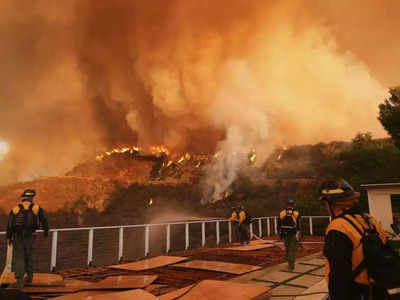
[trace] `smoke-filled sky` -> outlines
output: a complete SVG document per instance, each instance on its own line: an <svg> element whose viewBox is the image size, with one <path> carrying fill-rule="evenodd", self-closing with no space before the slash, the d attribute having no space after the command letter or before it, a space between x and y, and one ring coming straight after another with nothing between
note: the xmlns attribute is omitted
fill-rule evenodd
<svg viewBox="0 0 400 300"><path fill-rule="evenodd" d="M337 0L313 1L283 0L279 1L237 0L153 0L149 1L103 0L18 0L1 0L0 5L0 140L9 144L8 154L0 156L0 184L31 178L38 175L62 173L77 163L116 146L158 144L163 143L180 150L213 151L217 148L230 151L246 151L253 148L266 155L273 146L335 140L348 140L360 131L371 131L377 138L386 135L377 120L377 105L386 97L387 87L400 84L399 0Z"/></svg>

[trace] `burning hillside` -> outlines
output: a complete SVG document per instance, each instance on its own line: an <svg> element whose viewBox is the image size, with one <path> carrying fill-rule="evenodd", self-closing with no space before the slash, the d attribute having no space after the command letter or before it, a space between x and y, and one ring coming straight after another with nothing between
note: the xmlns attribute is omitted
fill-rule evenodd
<svg viewBox="0 0 400 300"><path fill-rule="evenodd" d="M152 146L147 149L143 149L136 146L131 147L117 148L96 156L96 159L80 164L66 174L68 176L91 177L95 178L98 177L108 180L116 180L124 184L141 183L147 183L153 181L173 183L175 182L184 183L197 183L204 171L203 167L211 162L213 155L197 154L190 154L187 152L183 154L179 154L171 151L164 145L159 146Z"/></svg>

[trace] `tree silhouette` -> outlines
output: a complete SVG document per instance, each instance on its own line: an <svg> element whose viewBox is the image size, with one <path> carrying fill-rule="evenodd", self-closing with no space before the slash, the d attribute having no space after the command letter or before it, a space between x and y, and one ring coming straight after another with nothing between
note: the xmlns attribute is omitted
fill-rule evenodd
<svg viewBox="0 0 400 300"><path fill-rule="evenodd" d="M378 119L389 134L392 138L396 146L396 147L400 149L400 87L398 87L389 89L390 97L387 99L383 103L379 105L379 114Z"/></svg>

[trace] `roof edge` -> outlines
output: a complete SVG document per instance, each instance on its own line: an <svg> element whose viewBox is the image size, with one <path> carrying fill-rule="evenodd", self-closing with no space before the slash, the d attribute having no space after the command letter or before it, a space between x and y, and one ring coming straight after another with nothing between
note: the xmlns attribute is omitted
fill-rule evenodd
<svg viewBox="0 0 400 300"><path fill-rule="evenodd" d="M379 189L396 188L400 188L400 182L398 183L392 183L374 184L363 184L362 183L361 188L368 190L369 189Z"/></svg>

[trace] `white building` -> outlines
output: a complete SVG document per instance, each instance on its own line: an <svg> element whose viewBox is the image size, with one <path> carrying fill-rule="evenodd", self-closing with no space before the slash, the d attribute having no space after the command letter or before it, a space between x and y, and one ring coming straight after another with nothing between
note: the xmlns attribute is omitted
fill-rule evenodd
<svg viewBox="0 0 400 300"><path fill-rule="evenodd" d="M385 184L369 184L361 185L361 187L367 190L368 195L368 199L370 214L374 216L377 220L381 222L385 230L391 230L390 226L393 222L392 195L400 195L400 183L389 183Z"/></svg>

